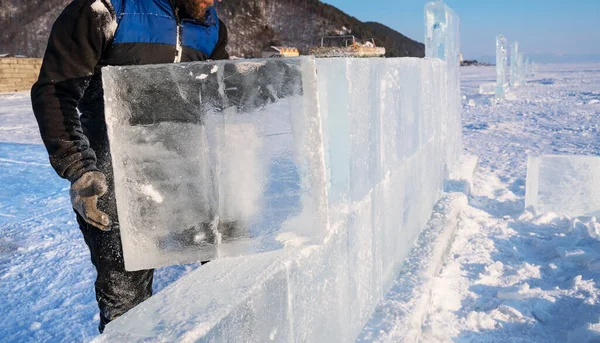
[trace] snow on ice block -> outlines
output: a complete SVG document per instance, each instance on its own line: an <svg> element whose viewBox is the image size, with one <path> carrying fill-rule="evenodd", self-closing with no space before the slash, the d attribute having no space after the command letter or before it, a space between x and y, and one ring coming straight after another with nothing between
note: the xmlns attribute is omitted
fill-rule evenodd
<svg viewBox="0 0 600 343"><path fill-rule="evenodd" d="M289 239L317 243L322 241L327 222L322 213L326 208L324 165L320 121L318 117L314 60L306 58L280 60L204 62L153 66L109 67L103 69L106 115L114 171L115 187L126 269L136 270L280 249Z"/></svg>
<svg viewBox="0 0 600 343"><path fill-rule="evenodd" d="M548 155L544 156L529 156L528 164L525 206L542 213L547 212L552 212L573 217L582 216L596 216L600 215L600 176L600 157L588 156Z"/></svg>

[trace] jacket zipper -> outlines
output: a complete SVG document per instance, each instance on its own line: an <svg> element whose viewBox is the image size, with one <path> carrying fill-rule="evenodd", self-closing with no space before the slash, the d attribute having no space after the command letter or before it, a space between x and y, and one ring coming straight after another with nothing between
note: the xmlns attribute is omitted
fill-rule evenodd
<svg viewBox="0 0 600 343"><path fill-rule="evenodd" d="M173 5L174 10L174 14L176 21L176 52L175 56L174 63L179 63L181 62L182 52L182 43L181 39L182 35L182 31L183 27L178 13L179 9Z"/></svg>

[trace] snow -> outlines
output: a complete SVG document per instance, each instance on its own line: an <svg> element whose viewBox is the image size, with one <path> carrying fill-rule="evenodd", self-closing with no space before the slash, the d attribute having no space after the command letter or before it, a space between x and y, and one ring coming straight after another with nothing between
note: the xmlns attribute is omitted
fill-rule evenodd
<svg viewBox="0 0 600 343"><path fill-rule="evenodd" d="M532 213L524 210L527 156L550 154L600 155L600 138L597 133L600 110L600 64L590 65L542 65L537 77L514 91L514 99L495 103L491 97L478 94L479 84L495 80L495 68L463 67L463 128L466 152L480 157L480 164L462 220L441 271L432 281L431 298L420 333L422 342L454 341L465 342L600 342L600 291L596 283L600 276L598 259L600 227L595 219L563 217L552 213ZM86 247L76 225L68 198L68 183L58 178L51 169L32 114L28 93L0 95L0 291L1 307L0 336L5 342L88 341L97 333L97 310L93 291L94 273ZM157 269L154 288L157 292L197 267L192 266ZM265 278L273 260L244 265L244 259L231 259L225 267L256 271L255 280ZM196 271L208 280L221 275L223 289L240 277L210 266L212 262ZM265 341L273 335L276 342L286 331L285 314L271 318L281 324L275 332L270 326ZM397 313L398 306L390 300L390 293L379 305L384 323L386 313ZM223 296L219 302L196 310L199 317L206 308L226 308L236 302ZM265 289L287 301L282 283L273 282ZM245 304L249 315L281 303L257 302L261 307ZM205 290L202 283L190 283L188 288L179 288L182 295ZM322 270L313 264L308 274L295 274L296 281L311 277ZM316 295L315 289L307 289L296 296L297 301ZM198 325L189 337L197 337L211 328ZM403 329L388 320L390 337ZM324 290L335 292L334 283L323 283ZM342 265L348 261L339 259L328 261ZM220 289L215 288L209 292L218 296ZM305 323L316 326L319 318ZM280 256L268 255L264 259L275 259ZM326 300L318 308L329 306ZM223 323L224 332L230 327ZM466 106L470 100L475 106Z"/></svg>
<svg viewBox="0 0 600 343"><path fill-rule="evenodd" d="M68 195L69 184L58 177L50 166L46 151L41 142L28 93L0 94L0 298L2 302L0 313L3 319L0 323L0 335L2 342L34 342L89 341L97 334L98 312L93 288L95 272L91 263L88 250L78 229ZM169 284L197 267L196 265L159 269L155 274L154 290L159 291Z"/></svg>
<svg viewBox="0 0 600 343"><path fill-rule="evenodd" d="M446 194L436 205L427 226L420 235L415 247L411 251L403 265L402 270L396 278L391 289L380 303L374 313L358 338L358 342L388 341L393 342L417 342L421 332L421 325L427 312L431 297L430 289L448 253L448 248L453 238L455 232L462 220L462 212L467 206L467 195L455 192Z"/></svg>
<svg viewBox="0 0 600 343"><path fill-rule="evenodd" d="M465 341L482 342L598 342L600 335L600 291L596 282L600 277L596 262L599 254L598 225L594 218L571 218L549 213L524 212L525 182L528 154L599 155L600 137L596 134L600 107L591 100L600 99L600 65L548 65L541 68L539 77L512 91L517 99L493 105L490 97L479 95L477 89L480 83L494 78L494 68L480 67L463 68L463 90L467 97L463 109L465 143L467 151L481 158L480 171L476 178L463 224L458 231L445 266L435 281L430 309L424 324L421 342ZM470 99L476 102L476 107L465 106Z"/></svg>
<svg viewBox="0 0 600 343"><path fill-rule="evenodd" d="M113 18L110 11L103 0L95 0L91 5L92 10L102 16L104 21L103 26L104 24L104 32L105 36L109 41L115 35L118 25L116 18Z"/></svg>
<svg viewBox="0 0 600 343"><path fill-rule="evenodd" d="M23 92L19 93L10 93L0 94L2 102L2 106L0 106L0 116L1 120L0 131L0 142L4 143L41 144L42 142L36 122L31 107L31 103L29 100L29 94ZM48 165L47 160L42 161Z"/></svg>

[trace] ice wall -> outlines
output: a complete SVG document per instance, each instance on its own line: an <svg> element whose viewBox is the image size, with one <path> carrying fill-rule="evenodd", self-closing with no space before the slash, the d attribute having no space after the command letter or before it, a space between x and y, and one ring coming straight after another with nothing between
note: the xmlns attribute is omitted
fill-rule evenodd
<svg viewBox="0 0 600 343"><path fill-rule="evenodd" d="M213 261L142 304L109 326L103 340L125 339L133 341L155 336L160 341L177 341L185 337L199 341L263 342L273 336L275 341L352 341L357 337L378 302L389 288L402 263L427 221L433 206L441 194L446 170L446 157L453 147L442 142L458 142L458 137L444 137L446 130L441 115L447 111L448 91L446 80L446 65L442 60L409 58L393 59L304 59L299 63L314 64L317 70L318 110L322 124L322 141L312 141L315 152L324 147L327 184L327 199L330 225L324 244L237 259L228 259Z"/></svg>
<svg viewBox="0 0 600 343"><path fill-rule="evenodd" d="M554 212L561 215L575 216L596 216L600 215L600 176L600 157L594 156L577 156L547 155L545 156L529 156L526 186L526 208L532 208L539 212Z"/></svg>
<svg viewBox="0 0 600 343"><path fill-rule="evenodd" d="M300 163L313 155L294 151L295 156L309 156L298 160L299 169L317 167L300 173L308 180L326 180L320 200L326 211L328 223L323 244L294 246L289 243L285 249L245 257L218 259L194 271L110 324L97 342L130 341L181 342L349 342L354 341L370 317L377 303L386 293L430 215L434 204L440 197L445 179L461 150L458 68L457 19L450 9L437 3L427 6L430 11L431 44L437 44L438 58L362 59L322 59L302 58L278 63L299 65L302 78L301 103L312 110L297 113L312 118L295 127L304 129L321 127L318 133L297 142L294 135L291 141L296 147L310 147L324 164ZM261 112L267 112L280 113L281 109L264 106ZM246 61L226 62L244 67ZM303 224L303 220L294 220L290 225ZM210 71L215 63L204 63ZM276 188L266 195L279 194ZM238 87L233 84L223 89Z"/></svg>
<svg viewBox="0 0 600 343"><path fill-rule="evenodd" d="M508 76L507 78L508 62L507 45L506 38L502 35L498 35L496 38L496 71L497 77L495 93L497 98L501 99L505 97L505 93L508 88Z"/></svg>

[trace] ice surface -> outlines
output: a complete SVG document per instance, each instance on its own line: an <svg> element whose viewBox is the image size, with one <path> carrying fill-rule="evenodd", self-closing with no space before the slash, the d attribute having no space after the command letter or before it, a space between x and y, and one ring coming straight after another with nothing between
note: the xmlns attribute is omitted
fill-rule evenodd
<svg viewBox="0 0 600 343"><path fill-rule="evenodd" d="M495 94L497 98L504 98L508 85L507 68L508 70L508 60L507 43L506 38L502 35L498 35L496 38L496 77L497 77Z"/></svg>
<svg viewBox="0 0 600 343"><path fill-rule="evenodd" d="M600 172L600 157L588 156L544 155L546 156L529 156L527 175L526 198L526 208L532 207L538 212L553 212L564 215L573 216L600 216L600 210Z"/></svg>
<svg viewBox="0 0 600 343"><path fill-rule="evenodd" d="M325 202L321 132L314 108L316 101L314 61L306 59L276 61L199 63L137 67L109 67L103 71L107 121L114 169L115 185L126 267L130 270L152 268L160 266L277 249L283 246L277 236L282 232L293 232L297 236L316 243L322 241L327 223L319 213ZM303 64L309 64L309 73L302 73Z"/></svg>

